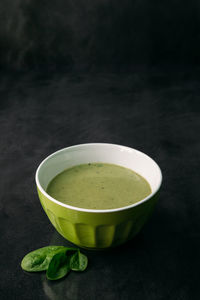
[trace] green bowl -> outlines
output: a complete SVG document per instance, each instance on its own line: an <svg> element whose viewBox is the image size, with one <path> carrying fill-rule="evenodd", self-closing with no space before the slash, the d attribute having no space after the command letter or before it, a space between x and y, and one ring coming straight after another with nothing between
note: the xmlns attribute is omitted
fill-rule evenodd
<svg viewBox="0 0 200 300"><path fill-rule="evenodd" d="M81 247L87 248L100 249L116 246L121 244L134 237L139 232L150 216L157 200L162 180L162 174L158 165L147 155L137 150L127 147L119 145L99 143L91 143L89 144L82 144L65 148L54 153L41 162L37 170L35 176L38 194L43 208L54 227L61 235L69 241ZM91 162L99 162L115 164L123 166L133 170L145 178L151 186L152 192L148 197L134 204L120 208L113 209L99 210L79 208L59 202L46 193L46 189L50 181L59 173L65 169L77 165Z"/></svg>

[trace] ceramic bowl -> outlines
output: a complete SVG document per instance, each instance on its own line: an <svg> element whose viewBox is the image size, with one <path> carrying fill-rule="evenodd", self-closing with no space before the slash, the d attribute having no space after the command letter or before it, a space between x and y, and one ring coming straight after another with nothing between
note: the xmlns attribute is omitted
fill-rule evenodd
<svg viewBox="0 0 200 300"><path fill-rule="evenodd" d="M82 144L69 147L60 150L56 152L44 159L37 169L35 178L40 201L49 219L57 231L65 238L71 242L81 247L99 249L111 247L121 244L134 237L139 232L150 216L157 200L162 180L162 173L155 161L145 154L135 149L120 145L100 143L92 143L88 144ZM149 196L134 204L120 208L113 209L99 210L79 208L59 202L46 193L46 189L49 183L54 177L65 169L77 165L90 162L99 162L116 164L133 170L145 178L151 186L152 192Z"/></svg>

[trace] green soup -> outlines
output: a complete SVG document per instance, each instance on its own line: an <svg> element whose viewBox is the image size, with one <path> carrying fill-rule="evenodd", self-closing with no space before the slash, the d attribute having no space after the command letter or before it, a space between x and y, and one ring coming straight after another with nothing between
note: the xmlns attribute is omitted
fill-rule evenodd
<svg viewBox="0 0 200 300"><path fill-rule="evenodd" d="M87 164L81 164L65 170L52 179L47 188L47 193L57 200L66 204L82 208L95 209L108 209L117 208L133 204L145 198L151 193L151 189L149 183L141 176L135 172L127 168L112 164L102 163L91 163Z"/></svg>

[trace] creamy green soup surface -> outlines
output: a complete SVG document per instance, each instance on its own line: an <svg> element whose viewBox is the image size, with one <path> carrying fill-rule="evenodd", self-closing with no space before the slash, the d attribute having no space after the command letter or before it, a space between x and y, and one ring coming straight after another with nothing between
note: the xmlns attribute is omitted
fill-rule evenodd
<svg viewBox="0 0 200 300"><path fill-rule="evenodd" d="M118 165L103 163L89 163L87 164L81 164L65 170L51 180L47 188L47 193L55 199L66 204L81 208L94 209L110 209L128 206L141 200L148 196L151 192L151 188L148 182L140 175L130 169Z"/></svg>

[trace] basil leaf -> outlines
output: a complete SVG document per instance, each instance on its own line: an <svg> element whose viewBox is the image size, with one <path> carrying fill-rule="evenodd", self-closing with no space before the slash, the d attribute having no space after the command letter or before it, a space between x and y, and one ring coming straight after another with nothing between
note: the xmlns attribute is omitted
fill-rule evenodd
<svg viewBox="0 0 200 300"><path fill-rule="evenodd" d="M65 276L70 270L70 260L68 256L63 252L62 252L54 255L49 264L46 274L47 279L52 280L56 280L61 278Z"/></svg>
<svg viewBox="0 0 200 300"><path fill-rule="evenodd" d="M76 271L83 271L87 268L88 262L88 260L86 256L79 251L77 252L71 257L70 262L70 266L71 270Z"/></svg>
<svg viewBox="0 0 200 300"><path fill-rule="evenodd" d="M61 251L63 251L68 248L61 246L48 246L33 251L27 254L23 259L21 263L21 266L23 270L30 272L35 272L47 270L50 262L53 256Z"/></svg>

